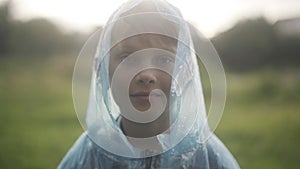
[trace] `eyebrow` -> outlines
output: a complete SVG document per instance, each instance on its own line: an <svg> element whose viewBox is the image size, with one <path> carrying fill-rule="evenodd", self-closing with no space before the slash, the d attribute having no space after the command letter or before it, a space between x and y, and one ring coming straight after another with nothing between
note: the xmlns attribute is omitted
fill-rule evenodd
<svg viewBox="0 0 300 169"><path fill-rule="evenodd" d="M126 48L123 44L122 46L122 43L118 43L118 44L111 48L111 50L110 50L114 57L124 53L132 53L133 51L134 50L130 50L127 46Z"/></svg>
<svg viewBox="0 0 300 169"><path fill-rule="evenodd" d="M112 47L111 50L115 57L123 53L133 53L137 51L145 48L149 48L149 46L153 46L154 48L158 48L166 50L173 53L176 53L177 46L178 41L177 40L170 37L157 34L147 34L143 35L140 35L132 37L127 38L119 42Z"/></svg>

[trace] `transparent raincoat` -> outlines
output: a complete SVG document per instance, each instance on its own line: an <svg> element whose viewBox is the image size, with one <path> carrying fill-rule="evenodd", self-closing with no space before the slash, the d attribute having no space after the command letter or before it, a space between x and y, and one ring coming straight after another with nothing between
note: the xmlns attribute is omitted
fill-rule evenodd
<svg viewBox="0 0 300 169"><path fill-rule="evenodd" d="M130 0L117 9L112 15L103 29L97 47L91 79L89 99L86 111L80 116L84 120L83 125L87 130L79 138L60 163L58 168L65 169L71 168L98 169L108 169L112 168L129 169L185 168L218 169L239 169L239 165L231 154L218 138L209 130L199 72L194 46L188 24L184 20L179 10L164 0ZM135 106L131 106L133 101L128 97L128 91L132 82L141 74L150 70L164 76L168 75L171 77L166 88L161 87L162 85L155 86L155 82L161 84L160 77L153 81L149 80L149 85L154 85L147 97L149 103L147 109L142 111ZM166 124L163 129L151 135L138 137L126 134L122 124L122 120L126 119L141 126L156 122L157 120L162 119L158 126L162 124ZM122 49L126 48L124 58L122 53L116 54L113 49L130 38L136 40L132 43L138 46L147 41L147 46L130 50L126 50L132 46L122 45ZM120 56L121 60L113 70L114 55ZM145 97L138 95L138 99L145 101ZM141 135L146 132L140 131ZM139 128L134 130L139 132Z"/></svg>

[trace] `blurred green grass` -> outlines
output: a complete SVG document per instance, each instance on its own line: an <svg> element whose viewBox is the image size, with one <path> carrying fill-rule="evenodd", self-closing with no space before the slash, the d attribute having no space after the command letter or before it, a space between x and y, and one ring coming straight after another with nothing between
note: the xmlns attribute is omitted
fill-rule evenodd
<svg viewBox="0 0 300 169"><path fill-rule="evenodd" d="M0 131L1 135L0 144L1 151L0 156L0 168L17 168L36 169L55 168L76 139L83 131L78 121L73 107L71 85L72 87L72 71L75 61L75 57L69 56L56 56L49 58L30 59L10 58L0 58ZM246 74L227 74L228 88L227 103L223 117L217 129L216 133L233 154L243 169L263 169L270 168L275 169L283 168L296 169L299 165L300 150L299 146L300 140L299 106L300 96L300 79L297 71L278 72L270 70Z"/></svg>
<svg viewBox="0 0 300 169"><path fill-rule="evenodd" d="M258 169L263 169L267 168L274 169L281 169L285 168L294 169L299 168L300 148L299 149L300 135L299 131L300 127L299 118L300 120L300 107L299 103L300 99L300 78L299 74L296 70L283 72L267 69L253 73L247 74L231 74L227 75L228 87L227 103L223 117L216 131L217 134L229 148L240 164L241 168L249 169L253 168Z"/></svg>
<svg viewBox="0 0 300 169"><path fill-rule="evenodd" d="M71 92L71 85L72 67L74 63L74 59L70 58L64 58L64 56L58 56L53 59L33 59L29 60L21 59L6 59L1 60L0 83L1 88L0 95L0 104L1 108L0 119L0 131L1 135L0 144L1 149L0 158L0 168L29 168L33 169L44 168L55 168L74 141L82 131L75 114L73 107Z"/></svg>

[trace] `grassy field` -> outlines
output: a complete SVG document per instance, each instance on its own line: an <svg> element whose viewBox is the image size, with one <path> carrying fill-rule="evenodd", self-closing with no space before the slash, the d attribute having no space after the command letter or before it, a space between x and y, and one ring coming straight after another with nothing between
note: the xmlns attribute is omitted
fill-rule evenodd
<svg viewBox="0 0 300 169"><path fill-rule="evenodd" d="M71 85L72 87L72 71L75 61L75 57L57 56L50 59L0 59L0 132L1 136L0 143L0 168L24 169L38 169L55 168L76 139L83 131L78 121L73 107ZM227 146L236 158L243 169L295 169L299 168L300 152L300 122L300 81L299 74L295 71L282 72L279 74L269 70L248 74L227 74L228 88L227 102L224 114L216 133Z"/></svg>

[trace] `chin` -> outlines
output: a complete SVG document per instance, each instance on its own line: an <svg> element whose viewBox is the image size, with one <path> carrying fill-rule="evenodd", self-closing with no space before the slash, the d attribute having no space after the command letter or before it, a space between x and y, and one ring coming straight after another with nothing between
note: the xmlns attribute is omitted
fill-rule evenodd
<svg viewBox="0 0 300 169"><path fill-rule="evenodd" d="M134 108L138 110L139 111L144 112L148 110L149 108L150 110L150 105L146 106L147 105L142 106L144 105L137 105L139 106L134 105Z"/></svg>

